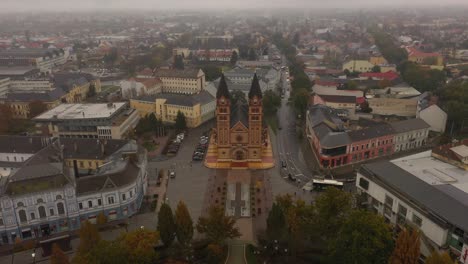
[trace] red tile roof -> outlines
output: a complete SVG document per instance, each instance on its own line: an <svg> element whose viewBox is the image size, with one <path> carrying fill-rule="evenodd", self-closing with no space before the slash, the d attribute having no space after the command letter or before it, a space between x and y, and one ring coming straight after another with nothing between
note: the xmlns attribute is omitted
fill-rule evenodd
<svg viewBox="0 0 468 264"><path fill-rule="evenodd" d="M398 73L397 73L393 71L387 71L389 72L381 73L376 73L370 72L362 73L358 76L360 77L371 78L383 79L391 81L396 79L399 77Z"/></svg>
<svg viewBox="0 0 468 264"><path fill-rule="evenodd" d="M442 56L438 53L428 53L420 51L417 49L413 47L406 47L407 53L408 51L408 56L428 57L435 57Z"/></svg>

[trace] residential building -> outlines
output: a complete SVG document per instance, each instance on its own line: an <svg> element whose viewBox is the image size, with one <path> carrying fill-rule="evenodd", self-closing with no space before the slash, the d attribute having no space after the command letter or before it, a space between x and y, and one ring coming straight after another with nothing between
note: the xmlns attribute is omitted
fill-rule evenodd
<svg viewBox="0 0 468 264"><path fill-rule="evenodd" d="M414 62L419 64L430 65L443 66L443 58L441 54L437 53L428 53L420 51L417 49L413 47L406 47L406 49L408 53L408 61Z"/></svg>
<svg viewBox="0 0 468 264"><path fill-rule="evenodd" d="M191 94L195 94L201 92L204 88L206 84L205 81L205 75L201 69L170 70L163 69L159 69L154 72L154 77L160 79L162 83L162 92L167 93Z"/></svg>
<svg viewBox="0 0 468 264"><path fill-rule="evenodd" d="M416 116L416 112L418 103L417 97L407 99L405 98L399 98L377 97L369 98L367 100L370 108L372 108L372 114L376 115L389 116L414 117Z"/></svg>
<svg viewBox="0 0 468 264"><path fill-rule="evenodd" d="M364 92L360 90L348 90L338 89L339 83L332 82L328 83L325 82L321 80L317 80L317 84L313 85L312 90L315 94L322 95L328 95L349 96L353 96L357 98L363 98L364 96Z"/></svg>
<svg viewBox="0 0 468 264"><path fill-rule="evenodd" d="M87 98L92 88L96 94L101 91L101 87L100 80L95 78L91 74L59 72L52 75L46 78L26 79L6 79L0 80L0 92L4 94L2 99L0 95L0 102L10 105L14 118L23 119L31 118L29 104L34 101L40 101L45 104L47 109L51 109L63 102L68 103L76 103L81 102Z"/></svg>
<svg viewBox="0 0 468 264"><path fill-rule="evenodd" d="M346 110L347 114L346 117L349 118L354 118L355 114L356 106L356 97L354 96L349 96L329 95L314 95L313 98L313 105L320 104L326 105L327 106L333 109L339 109Z"/></svg>
<svg viewBox="0 0 468 264"><path fill-rule="evenodd" d="M393 123L373 122L367 122L367 127L358 127L352 130L350 126L342 121L337 110L331 108L324 105L319 104L310 107L307 113L306 124L306 135L310 145L319 163L320 167L325 168L332 168L348 164L362 162L367 160L392 154L396 151L407 149L422 147L427 141L428 131L429 126L423 121L419 119L406 120Z"/></svg>
<svg viewBox="0 0 468 264"><path fill-rule="evenodd" d="M421 147L425 145L428 137L430 127L431 126L421 119L417 118L416 119L402 120L404 121L394 122L390 124L395 132L394 137L394 151L397 152L401 151L410 150Z"/></svg>
<svg viewBox="0 0 468 264"><path fill-rule="evenodd" d="M228 71L224 72L225 80L231 92L237 90L243 91L247 95L250 90L252 81L255 74L257 75L259 81L260 89L264 92L270 89L275 89L276 85L280 82L280 77L281 75L279 71L273 68L267 69L257 69L243 68L237 67ZM219 86L220 78L214 81L215 87Z"/></svg>
<svg viewBox="0 0 468 264"><path fill-rule="evenodd" d="M67 50L59 49L29 49L25 48L23 49L13 49L0 51L0 66L32 66L38 69L42 72L46 73L50 73L55 66L65 64L69 55Z"/></svg>
<svg viewBox="0 0 468 264"><path fill-rule="evenodd" d="M36 125L36 133L44 136L63 137L94 138L105 139L123 139L135 128L140 118L138 112L128 106L128 103L122 102L114 103L80 104L61 104L50 110L49 110L33 119Z"/></svg>
<svg viewBox="0 0 468 264"><path fill-rule="evenodd" d="M156 78L129 78L131 79L120 81L120 89L122 98L129 99L145 95L152 95L157 94L162 92L162 83L160 79Z"/></svg>
<svg viewBox="0 0 468 264"><path fill-rule="evenodd" d="M376 72L378 73L372 72L366 72L359 74L359 77L364 78L370 78L376 80L384 80L393 81L399 78L399 74L393 71L388 71L386 72Z"/></svg>
<svg viewBox="0 0 468 264"><path fill-rule="evenodd" d="M0 66L0 79L7 78L11 79L12 80L19 80L32 79L38 77L40 74L40 70L32 66Z"/></svg>
<svg viewBox="0 0 468 264"><path fill-rule="evenodd" d="M164 93L152 95L147 95L130 99L130 105L132 108L137 110L140 116L143 117L149 114L154 113L158 119L166 123L174 124L179 111L185 115L187 126L192 128L197 127L209 120L215 117L216 102L215 97L205 90L204 90L199 93L190 95L180 94L174 94Z"/></svg>
<svg viewBox="0 0 468 264"><path fill-rule="evenodd" d="M350 61L343 63L342 69L343 71L347 70L350 72L370 72L375 65L366 60L350 60Z"/></svg>
<svg viewBox="0 0 468 264"><path fill-rule="evenodd" d="M416 116L422 119L430 125L430 130L436 132L440 133L444 133L446 128L447 119L448 117L446 112L440 108L437 104L438 99L436 97L429 94L426 92L419 96L419 99Z"/></svg>
<svg viewBox="0 0 468 264"><path fill-rule="evenodd" d="M78 230L82 221L87 220L95 224L98 214L104 214L109 221L124 220L138 212L146 192L147 180L147 168L146 151L134 141L112 140L101 141L94 139L56 139L37 137L24 137L24 139L14 136L1 136L0 141L0 151L2 157L6 156L10 158L26 154L22 163L17 166L7 175L2 175L1 182L0 202L2 209L0 213L1 239L2 244L14 244L16 240L43 239L56 235L65 235L72 231ZM19 142L21 146L14 146Z"/></svg>
<svg viewBox="0 0 468 264"><path fill-rule="evenodd" d="M364 203L371 210L383 216L387 222L392 223L397 231L409 226L420 231L421 237L421 260L431 254L433 250L449 251L456 256L460 256L462 251L468 247L468 206L466 202L468 198L468 171L448 161L451 156L438 156L431 150L389 161L381 161L362 165L357 175L356 182L357 189L366 202ZM468 158L466 142L463 146L463 154ZM453 147L442 146L442 148L452 151Z"/></svg>

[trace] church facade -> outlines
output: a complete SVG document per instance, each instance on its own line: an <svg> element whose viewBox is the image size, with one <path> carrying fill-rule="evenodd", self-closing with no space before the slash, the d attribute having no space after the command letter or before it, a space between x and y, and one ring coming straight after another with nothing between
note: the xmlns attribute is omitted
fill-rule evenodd
<svg viewBox="0 0 468 264"><path fill-rule="evenodd" d="M257 75L254 76L246 103L231 97L223 74L220 80L216 96L216 126L212 131L208 153L204 164L209 167L224 168L240 167L251 168L252 166L260 168L264 168L265 155L269 157L266 159L272 163L269 167L273 167L271 149L269 145L268 131L263 122L262 94Z"/></svg>

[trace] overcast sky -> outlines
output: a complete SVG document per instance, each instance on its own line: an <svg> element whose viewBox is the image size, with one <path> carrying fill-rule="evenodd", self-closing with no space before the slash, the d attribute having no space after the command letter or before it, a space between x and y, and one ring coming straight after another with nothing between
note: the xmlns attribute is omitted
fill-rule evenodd
<svg viewBox="0 0 468 264"><path fill-rule="evenodd" d="M277 8L281 7L302 8L306 7L311 8L346 7L354 7L363 8L367 7L388 6L394 7L401 6L438 6L440 7L452 5L468 5L468 0L392 0L388 1L364 0L231 0L131 0L0 0L0 10L19 11L41 10L58 11L67 11L97 9L187 9L214 8L235 8L239 9L252 8Z"/></svg>

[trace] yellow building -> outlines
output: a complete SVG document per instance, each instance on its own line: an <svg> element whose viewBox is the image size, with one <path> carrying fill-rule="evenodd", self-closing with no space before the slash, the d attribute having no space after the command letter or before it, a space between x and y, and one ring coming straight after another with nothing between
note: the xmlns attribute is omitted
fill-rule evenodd
<svg viewBox="0 0 468 264"><path fill-rule="evenodd" d="M370 72L375 65L366 60L350 60L352 61L345 62L342 67L343 71L347 70L350 72Z"/></svg>
<svg viewBox="0 0 468 264"><path fill-rule="evenodd" d="M141 117L143 117L149 114L154 113L158 119L165 123L169 123L171 124L175 123L176 118L179 111L185 115L187 126L192 128L196 127L213 118L216 106L216 100L210 93L204 90L199 93L191 95L173 94L161 94L144 96L130 100L130 106L138 111Z"/></svg>
<svg viewBox="0 0 468 264"><path fill-rule="evenodd" d="M36 101L40 101L46 105L46 109L49 110L57 106L61 103L79 103L86 99L89 93L91 87L93 87L95 93L99 93L101 90L101 85L100 80L95 78L91 74L71 73L57 73L51 77L50 86L43 85L43 90L38 85L38 81L30 81L35 84L34 89L30 89L27 80L15 83L14 89L7 93L6 98L2 102L9 105L13 115L13 118L23 119L32 118L30 115L30 103Z"/></svg>
<svg viewBox="0 0 468 264"><path fill-rule="evenodd" d="M388 64L387 60L382 56L372 56L371 58L370 56L369 62L375 65L379 65Z"/></svg>
<svg viewBox="0 0 468 264"><path fill-rule="evenodd" d="M168 70L166 69L159 69L155 71L154 76L155 78L159 78L162 82L162 91L165 93L192 94L200 93L206 86L205 76L204 72L200 69L173 70L173 69Z"/></svg>
<svg viewBox="0 0 468 264"><path fill-rule="evenodd" d="M430 65L443 66L443 63L444 64L442 55L438 53L430 53L422 52L413 47L407 47L406 49L408 53L408 61L414 62L419 64Z"/></svg>

